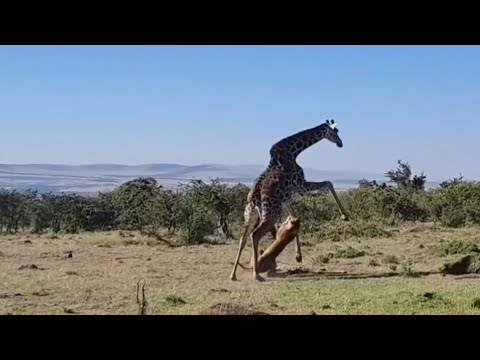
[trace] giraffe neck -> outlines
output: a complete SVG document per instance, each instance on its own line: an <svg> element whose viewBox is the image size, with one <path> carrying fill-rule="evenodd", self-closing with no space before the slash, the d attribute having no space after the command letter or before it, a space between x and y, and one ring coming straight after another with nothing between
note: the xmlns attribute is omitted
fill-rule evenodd
<svg viewBox="0 0 480 360"><path fill-rule="evenodd" d="M318 126L298 132L279 141L273 145L270 151L270 155L273 157L282 158L296 159L299 154L316 143L320 141L324 138L326 133L324 124Z"/></svg>

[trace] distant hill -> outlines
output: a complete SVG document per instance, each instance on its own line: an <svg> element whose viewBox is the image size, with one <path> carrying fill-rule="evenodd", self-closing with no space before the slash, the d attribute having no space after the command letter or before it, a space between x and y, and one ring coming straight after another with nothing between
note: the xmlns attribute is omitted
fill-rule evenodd
<svg viewBox="0 0 480 360"><path fill-rule="evenodd" d="M213 164L187 165L160 163L156 164L132 165L107 164L69 165L41 164L0 164L0 188L35 189L41 192L61 192L94 193L111 190L124 182L137 177L152 177L166 186L175 186L179 183L188 181L195 178L205 180L219 178L228 183L243 183L250 184L260 172L264 170L264 165L233 165ZM338 189L344 189L356 187L359 180L363 178L385 181L383 174L353 171L335 171L321 170L305 167L305 175L308 180L315 181L331 180ZM434 182L429 186L437 186Z"/></svg>

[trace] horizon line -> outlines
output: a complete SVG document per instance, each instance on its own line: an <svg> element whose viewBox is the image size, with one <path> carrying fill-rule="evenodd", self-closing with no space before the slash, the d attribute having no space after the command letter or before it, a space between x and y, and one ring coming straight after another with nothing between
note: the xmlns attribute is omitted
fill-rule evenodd
<svg viewBox="0 0 480 360"><path fill-rule="evenodd" d="M258 164L252 163L214 163L210 162L189 164L184 163L164 162L136 163L80 163L76 164L62 163L49 163L45 162L33 163L5 163L1 162L0 166L58 166L75 167L98 166L115 166L136 167L156 165L174 165L191 167L200 166L207 166L211 165L216 166L220 165L227 166L265 166L267 165L256 163ZM385 173L387 171L369 171L354 169L338 169L336 170L323 168L318 168L311 166L302 166L303 168L307 168L318 171L335 172L355 172L368 174L382 178L386 178ZM433 179L432 177L428 182L443 182L452 178ZM475 177L469 180L476 180ZM469 179L465 178L463 179L467 180Z"/></svg>

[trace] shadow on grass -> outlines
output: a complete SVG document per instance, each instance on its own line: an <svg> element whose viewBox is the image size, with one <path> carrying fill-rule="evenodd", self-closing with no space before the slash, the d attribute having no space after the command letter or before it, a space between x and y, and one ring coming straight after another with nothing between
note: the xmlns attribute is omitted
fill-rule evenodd
<svg viewBox="0 0 480 360"><path fill-rule="evenodd" d="M288 278L293 279L297 278L306 279L304 278L313 279L340 279L351 280L366 279L383 278L402 277L406 277L404 274L396 272L374 273L360 273L350 274L343 272L334 272L320 271L318 272L306 269L301 269L297 270L289 270L282 272L278 272L268 277L271 278ZM442 273L438 271L418 271L414 273L416 278L420 277L432 275L437 275Z"/></svg>

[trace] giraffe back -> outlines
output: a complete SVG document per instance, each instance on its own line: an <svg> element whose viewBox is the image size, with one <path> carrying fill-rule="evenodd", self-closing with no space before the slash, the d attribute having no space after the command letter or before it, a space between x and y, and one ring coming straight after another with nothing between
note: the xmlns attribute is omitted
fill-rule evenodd
<svg viewBox="0 0 480 360"><path fill-rule="evenodd" d="M262 197L262 195L272 197L275 193L275 197L285 201L289 199L291 195L301 189L305 181L304 172L301 166L293 158L287 157L282 158L278 158L274 161L257 177L248 194L247 198L247 202L252 203L256 206L260 206ZM273 193L267 191L270 187L274 187Z"/></svg>

